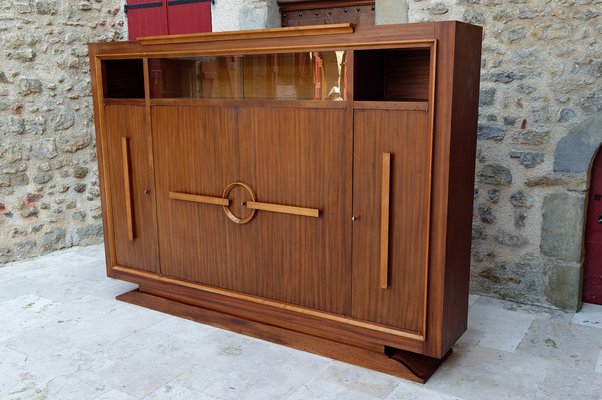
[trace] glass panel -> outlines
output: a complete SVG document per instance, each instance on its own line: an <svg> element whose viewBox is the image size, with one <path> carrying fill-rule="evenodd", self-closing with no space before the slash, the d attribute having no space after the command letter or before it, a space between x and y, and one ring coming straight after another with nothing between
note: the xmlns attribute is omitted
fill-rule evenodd
<svg viewBox="0 0 602 400"><path fill-rule="evenodd" d="M345 100L347 95L346 84L346 51L328 51L322 52L234 56L207 56L184 58L149 59L151 98L241 99L310 100Z"/></svg>

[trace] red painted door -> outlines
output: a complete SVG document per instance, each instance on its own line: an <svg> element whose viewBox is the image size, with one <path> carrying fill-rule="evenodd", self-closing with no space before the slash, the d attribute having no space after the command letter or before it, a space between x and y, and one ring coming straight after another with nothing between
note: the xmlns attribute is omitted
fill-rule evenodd
<svg viewBox="0 0 602 400"><path fill-rule="evenodd" d="M139 37L149 36L168 35L168 29L166 8L167 6L164 0L128 0L126 8L128 23L128 36L129 40L135 40Z"/></svg>
<svg viewBox="0 0 602 400"><path fill-rule="evenodd" d="M126 8L127 13L129 34L129 40L135 40L139 37L207 32L211 32L211 5L210 0L128 0Z"/></svg>
<svg viewBox="0 0 602 400"><path fill-rule="evenodd" d="M583 301L589 303L602 304L602 151L599 151L594 161L592 168L592 174L589 194L587 219L586 223L585 246L586 253L584 273Z"/></svg>
<svg viewBox="0 0 602 400"><path fill-rule="evenodd" d="M170 35L179 34L197 33L202 32L211 32L211 5L209 1L203 0L170 0L168 3L167 12L168 30Z"/></svg>

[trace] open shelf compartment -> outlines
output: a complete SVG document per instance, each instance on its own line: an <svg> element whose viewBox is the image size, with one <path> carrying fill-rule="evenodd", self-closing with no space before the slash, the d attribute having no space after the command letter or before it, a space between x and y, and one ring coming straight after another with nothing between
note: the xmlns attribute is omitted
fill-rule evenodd
<svg viewBox="0 0 602 400"><path fill-rule="evenodd" d="M120 60L106 60L102 61L103 83L103 97L106 99L145 99L144 74L143 59L122 59Z"/></svg>
<svg viewBox="0 0 602 400"><path fill-rule="evenodd" d="M355 101L428 101L429 95L430 67L430 49L398 49L376 50L361 50L355 51Z"/></svg>

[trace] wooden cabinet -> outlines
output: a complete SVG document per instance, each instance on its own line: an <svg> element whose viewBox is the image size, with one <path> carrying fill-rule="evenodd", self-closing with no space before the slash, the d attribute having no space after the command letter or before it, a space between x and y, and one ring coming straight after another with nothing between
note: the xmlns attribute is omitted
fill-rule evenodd
<svg viewBox="0 0 602 400"><path fill-rule="evenodd" d="M108 275L139 284L139 290L121 295L120 299L422 382L433 373L466 328L481 35L481 28L454 21L377 27L353 27L347 24L150 38L124 43L90 45L105 230Z"/></svg>

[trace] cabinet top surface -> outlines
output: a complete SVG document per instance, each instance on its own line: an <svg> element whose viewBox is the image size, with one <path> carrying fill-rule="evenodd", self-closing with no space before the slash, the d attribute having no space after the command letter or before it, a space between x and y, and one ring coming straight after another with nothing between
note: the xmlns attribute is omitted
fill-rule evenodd
<svg viewBox="0 0 602 400"><path fill-rule="evenodd" d="M164 36L144 37L134 41L90 44L92 54L101 57L137 57L160 54L181 54L218 53L227 54L261 52L285 52L300 48L310 49L315 48L358 48L368 46L384 46L397 43L423 43L434 40L446 32L452 32L454 26L465 23L454 21L443 21L393 25L367 26L354 26L350 24L336 24L240 31L215 32L195 34Z"/></svg>

